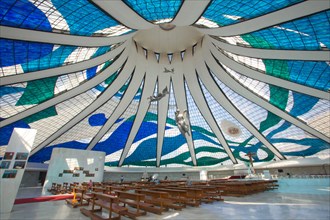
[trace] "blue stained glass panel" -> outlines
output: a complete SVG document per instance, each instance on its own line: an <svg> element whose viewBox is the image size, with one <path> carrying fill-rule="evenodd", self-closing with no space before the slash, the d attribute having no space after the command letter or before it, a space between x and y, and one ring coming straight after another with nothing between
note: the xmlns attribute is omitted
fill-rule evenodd
<svg viewBox="0 0 330 220"><path fill-rule="evenodd" d="M255 41L264 42L259 44L254 44L253 47L262 48L284 49L301 50L321 50L321 43L330 49L330 41L329 37L330 31L330 21L329 19L330 15L328 10L327 12L323 12L310 16L290 22L285 23L269 28L243 35L242 34L243 38L254 38Z"/></svg>
<svg viewBox="0 0 330 220"><path fill-rule="evenodd" d="M0 86L0 99L3 96L7 95L12 94L18 93L24 91L24 88L20 87L12 86Z"/></svg>
<svg viewBox="0 0 330 220"><path fill-rule="evenodd" d="M252 0L248 1L244 0L213 0L204 13L203 16L207 19L217 23L220 26L224 26L240 22L241 20L245 20L257 17L280 9L297 3L303 0Z"/></svg>
<svg viewBox="0 0 330 220"><path fill-rule="evenodd" d="M8 125L1 128L0 129L0 146L7 145L8 143L14 128L30 128L30 126L26 123L24 121L20 120L21 121L18 121ZM0 122L5 119L0 118Z"/></svg>
<svg viewBox="0 0 330 220"><path fill-rule="evenodd" d="M32 63L32 61L37 60L48 55L52 52L53 46L52 44L36 43L32 42L20 41L14 40L0 39L0 67L12 66L12 65L29 63L27 62L31 61Z"/></svg>
<svg viewBox="0 0 330 220"><path fill-rule="evenodd" d="M276 144L281 143L280 148L281 146L282 151L289 149L292 152L288 153L282 153L287 156L306 156L312 155L317 153L323 150L330 148L330 145L324 141L315 137L311 138L301 129L297 127L289 122L282 120L275 124L270 123L277 118L273 117L269 117L270 113L269 111L267 118L264 122L268 120L267 124L269 124L266 129L258 129L269 141L271 143L277 147ZM310 97L305 105L300 108L307 108L305 109L299 109L299 105L291 110L291 113L295 114L300 115L310 110L315 104L316 98ZM222 83L218 83L219 85L225 93L227 97L234 101L233 95L238 95ZM244 107L244 102L252 103L244 98L240 96L240 99L232 103L242 112ZM250 117L258 112L261 107L254 106L254 111L252 111L246 116L255 127L257 127L253 120L250 119ZM301 101L305 100L308 97L305 95L300 95L297 99L301 98ZM257 147L262 143L258 143L253 147ZM299 140L294 137L300 136ZM234 148L239 150L241 148ZM278 125L280 126L273 126Z"/></svg>
<svg viewBox="0 0 330 220"><path fill-rule="evenodd" d="M101 47L90 57L93 58L94 58L103 54L104 54L110 50L110 46L103 46L105 47ZM89 79L95 76L96 75L97 67L96 65L95 67L94 67L87 69L87 79Z"/></svg>
<svg viewBox="0 0 330 220"><path fill-rule="evenodd" d="M291 110L290 109L290 114L296 117L304 114L312 109L319 100L319 99L314 97L302 94L295 92L293 92L293 96L294 104Z"/></svg>
<svg viewBox="0 0 330 220"><path fill-rule="evenodd" d="M182 0L165 0L167 1L161 0L124 0L124 2L128 5L134 10L141 16L145 19L149 21L155 21L163 19L174 18L180 7L182 3Z"/></svg>
<svg viewBox="0 0 330 220"><path fill-rule="evenodd" d="M330 89L330 79L329 75L330 71L330 65L325 62L303 61L287 61L288 68L290 73L290 80L295 82L326 91Z"/></svg>
<svg viewBox="0 0 330 220"><path fill-rule="evenodd" d="M84 35L91 35L97 31L112 27L120 24L119 23L107 15L102 11L92 4L87 0L74 0L76 1L68 0L52 0L53 5L55 6L62 15L66 21L69 27L71 34Z"/></svg>
<svg viewBox="0 0 330 220"><path fill-rule="evenodd" d="M52 29L50 24L45 14L40 10L33 4L27 0L0 0L0 24L2 25L16 27L46 31L51 31Z"/></svg>
<svg viewBox="0 0 330 220"><path fill-rule="evenodd" d="M62 66L65 60L77 47L73 46L61 46L55 50L51 53L46 56L45 56L22 65L22 67L25 73L28 72L36 71L41 70Z"/></svg>
<svg viewBox="0 0 330 220"><path fill-rule="evenodd" d="M42 163L46 161L50 160L51 155L54 148L65 148L81 150L85 150L88 145L89 144L79 142L77 141L71 141L69 142L63 143L47 147L45 147L37 152L33 155L29 157L29 162L35 162Z"/></svg>
<svg viewBox="0 0 330 220"><path fill-rule="evenodd" d="M307 38L302 38L303 41L307 41L308 42L313 41L310 39L314 39L318 42L319 42L323 43L327 48L330 48L330 10L329 10L327 11L310 16L286 23L279 26L295 31L291 33L299 32L304 34L305 35L309 35L305 37ZM294 42L297 39L293 38L291 39L295 39Z"/></svg>

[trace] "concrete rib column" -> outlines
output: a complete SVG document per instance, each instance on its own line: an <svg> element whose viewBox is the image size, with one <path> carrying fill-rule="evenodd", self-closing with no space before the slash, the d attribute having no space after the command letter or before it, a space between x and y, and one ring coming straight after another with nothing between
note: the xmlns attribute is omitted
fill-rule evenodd
<svg viewBox="0 0 330 220"><path fill-rule="evenodd" d="M104 54L94 58L80 62L63 66L37 71L21 74L7 76L1 77L0 86L14 84L22 82L26 82L55 76L59 76L80 71L99 65L105 62L114 58L124 51L126 47L128 47L131 43L131 41L128 41L120 46Z"/></svg>
<svg viewBox="0 0 330 220"><path fill-rule="evenodd" d="M60 95L54 97L37 105L26 110L6 119L1 122L0 127L2 127L29 116L41 111L47 108L69 99L86 91L92 88L101 83L109 77L122 66L127 59L128 54L128 50L125 50L123 54L110 66L101 73L103 74L99 74L82 84Z"/></svg>
<svg viewBox="0 0 330 220"><path fill-rule="evenodd" d="M158 122L157 143L156 162L156 166L159 167L160 166L162 149L163 145L167 115L168 115L169 101L170 94L169 94L164 97L158 102ZM161 56L159 62L159 64L155 70L158 74L158 90L161 90L160 91L166 87L167 87L169 92L171 91L170 85L170 74L172 73L164 73L164 67L170 65L167 57L165 56Z"/></svg>
<svg viewBox="0 0 330 220"><path fill-rule="evenodd" d="M114 111L103 126L92 140L87 148L87 150L92 150L95 145L97 144L113 125L118 118L122 115L129 105L133 99L140 86L142 81L145 74L145 57L141 48L138 51L138 53L136 63L136 67L133 74L133 77L129 85L119 103Z"/></svg>
<svg viewBox="0 0 330 220"><path fill-rule="evenodd" d="M76 125L82 120L88 116L109 100L113 97L118 90L122 87L131 75L133 70L135 66L135 62L136 54L134 50L128 58L128 59L124 66L120 72L120 77L117 77L109 87L91 104L81 112L78 114L67 123L49 137L43 142L36 147L32 152L32 154L36 153L39 150L45 147L61 136ZM131 49L127 49L128 51ZM112 66L108 67L109 68Z"/></svg>
<svg viewBox="0 0 330 220"><path fill-rule="evenodd" d="M292 116L286 112L274 106L265 100L261 98L247 89L237 82L222 69L214 59L207 47L206 49L203 48L203 53L206 58L207 56L206 63L212 70L217 77L230 88L234 91L240 95L257 104L269 111L278 116L311 134L327 142L329 141L329 138L323 134L312 128L303 122Z"/></svg>
<svg viewBox="0 0 330 220"><path fill-rule="evenodd" d="M200 56L197 55L202 53L200 44L199 42L195 49L195 52L196 60L193 58L191 49L187 49L185 54L185 58L183 61L185 79L189 88L191 94L196 104L202 115L214 133L229 157L234 164L237 164L237 161L227 143L227 142L220 129L206 101L202 91L199 82L199 78L198 80L197 75L206 74L210 73L200 72L196 73L196 66L201 64L197 61L201 61ZM193 63L195 65L190 65Z"/></svg>
<svg viewBox="0 0 330 220"><path fill-rule="evenodd" d="M212 38L206 35L205 38L209 38L211 42L223 50L239 55L249 57L265 59L272 59L289 60L320 61L330 61L330 56L329 51L323 51L319 50L317 51L303 50L305 51L299 50L288 50L266 49L262 49L249 47L239 46L223 42Z"/></svg>
<svg viewBox="0 0 330 220"><path fill-rule="evenodd" d="M209 0L198 1L194 0L184 0L182 4L180 9L175 17L171 23L178 26L186 26L194 24L202 15L205 10L211 1Z"/></svg>
<svg viewBox="0 0 330 220"><path fill-rule="evenodd" d="M120 36L104 37L86 36L82 36L49 32L33 30L18 28L14 27L2 26L0 24L0 37L2 38L16 40L28 41L42 43L46 43L62 45L66 45L86 47L96 47L107 46L118 43L123 42L131 38L135 33L131 33Z"/></svg>
<svg viewBox="0 0 330 220"><path fill-rule="evenodd" d="M216 48L205 39L204 42L208 47L208 48L215 57L222 62L228 67L248 77L270 84L298 92L304 94L315 97L328 100L330 99L329 93L325 91L320 90L310 87L306 86L286 80L269 75L252 69L241 64L229 58L222 53Z"/></svg>
<svg viewBox="0 0 330 220"><path fill-rule="evenodd" d="M209 71L206 66L205 62L198 64L197 67L197 71L203 73L209 73L207 74L201 74L199 75L202 81L206 88L219 104L223 107L234 117L243 125L248 129L250 133L254 135L262 143L274 153L278 158L282 159L286 159L277 148L270 143L254 126L251 122L249 122L247 118L243 115L241 113L228 99L223 93L219 87L215 82L208 71ZM209 66L212 70L219 78L219 75L222 82L224 79L222 73L218 73L219 69L214 66L216 64L212 56L203 51L203 56L207 64L213 64ZM226 83L227 87L229 85Z"/></svg>
<svg viewBox="0 0 330 220"><path fill-rule="evenodd" d="M153 70L156 69L153 67L157 66L157 62L158 61L154 60L153 61L149 60L148 63L143 88L141 99L139 103L138 109L135 118L130 132L124 148L121 155L118 166L122 166L122 165L128 154L130 149L142 123L145 116L148 110L150 105L150 100L147 98L153 95L157 79L157 74L155 74ZM142 50L142 48L139 49Z"/></svg>
<svg viewBox="0 0 330 220"><path fill-rule="evenodd" d="M182 60L181 61L180 53L174 53L173 56L172 61L172 65L174 69L174 74L171 76L173 85L173 89L176 101L177 108L180 109L180 112L187 110L188 111L186 94L185 90L185 86L183 76L183 69L184 71ZM189 126L189 131L188 133L184 133L184 135L187 141L188 148L190 152L192 161L194 166L197 166L197 162L196 157L194 145L192 137L191 124L190 126L189 118L186 118L187 121Z"/></svg>

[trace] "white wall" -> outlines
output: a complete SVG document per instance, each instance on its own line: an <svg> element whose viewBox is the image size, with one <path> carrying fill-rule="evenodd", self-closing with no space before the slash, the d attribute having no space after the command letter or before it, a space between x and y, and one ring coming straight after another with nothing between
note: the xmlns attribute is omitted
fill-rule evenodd
<svg viewBox="0 0 330 220"><path fill-rule="evenodd" d="M161 171L149 170L148 172L147 170L148 176L151 176L155 174L158 174L158 179L160 180L164 180L165 176L167 176L167 180L181 180L185 179L189 176L190 179L194 181L200 180L200 172L198 171L180 171L176 172L170 171ZM120 171L120 167L117 171L106 171L104 174L104 182L109 181L120 182L120 178L122 174L124 177L124 181L140 181L142 176L143 176L144 171L140 170L142 171L131 172L124 170ZM185 174L185 176L182 175Z"/></svg>
<svg viewBox="0 0 330 220"><path fill-rule="evenodd" d="M103 182L104 167L105 157L105 152L78 150L62 148L54 148L51 157L46 178L43 189L43 194L47 194L47 189L51 187L52 183L62 184L65 182L71 183L76 182L82 183L83 182L89 182L90 179L94 182ZM83 172L89 172L90 174L94 174L94 177L88 176ZM83 169L81 170L76 170L77 166ZM80 175L78 177L74 177L75 173ZM65 173L66 170L74 173Z"/></svg>
<svg viewBox="0 0 330 220"><path fill-rule="evenodd" d="M30 153L35 137L37 131L33 129L14 128L12 135L7 146L6 153L10 152L13 156L12 158L4 157L1 163L9 163L11 164L7 167L0 170L0 213L6 213L11 212L14 203L23 175L25 169L27 165L28 156ZM22 153L27 154L27 158L17 158L18 153ZM4 178L8 172L14 172L13 178ZM19 168L14 165L18 163L23 163L25 168Z"/></svg>
<svg viewBox="0 0 330 220"><path fill-rule="evenodd" d="M161 181L166 176L171 180L178 180L182 178L183 172L193 180L201 180L200 172L205 171L207 172L207 178L210 179L223 178L234 175L237 175L238 173L247 174L247 168L245 164L231 165L226 165L207 167L163 167L159 168L153 167L112 167L106 166L105 168L106 172L104 177L104 181L119 181L122 174L124 175L126 181L135 181L140 180L144 172L146 172L150 175L157 173ZM326 157L294 158L282 161L275 161L254 163L254 168L257 174L261 173L265 170L269 170L271 175L281 175L286 176L287 172L293 175L308 175L313 174L330 175L330 156ZM284 173L278 173L278 169L282 169Z"/></svg>
<svg viewBox="0 0 330 220"><path fill-rule="evenodd" d="M40 171L31 171L25 170L20 186L21 187L33 187L38 186L39 180Z"/></svg>

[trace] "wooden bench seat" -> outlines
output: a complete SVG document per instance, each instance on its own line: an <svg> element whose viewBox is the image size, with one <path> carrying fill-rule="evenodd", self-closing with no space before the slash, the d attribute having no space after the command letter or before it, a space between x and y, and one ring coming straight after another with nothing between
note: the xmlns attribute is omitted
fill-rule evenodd
<svg viewBox="0 0 330 220"><path fill-rule="evenodd" d="M126 212L128 209L125 207L120 206L118 203L119 202L117 197L112 196L101 193L94 192L93 194L92 205L92 209L90 210L83 208L79 209L84 215L88 216L92 219L99 220L109 219L110 220L120 220L122 213ZM104 218L97 214L95 213L100 212L102 212L103 208L109 211L109 218ZM112 216L112 212L117 214L117 216ZM100 208L95 208L98 206Z"/></svg>
<svg viewBox="0 0 330 220"><path fill-rule="evenodd" d="M56 183L52 183L52 185L50 189L47 189L47 191L53 194L53 192L57 191L56 190L57 183L56 185Z"/></svg>
<svg viewBox="0 0 330 220"><path fill-rule="evenodd" d="M118 191L116 190L115 192L119 200L119 202L123 203L123 206L126 207L126 205L127 205L136 209L134 210L129 209L121 214L124 215L130 218L135 219L139 216L146 215L146 213L145 209L150 209L151 207L147 204L142 204L144 200L145 195L141 194L126 192L122 191Z"/></svg>
<svg viewBox="0 0 330 220"><path fill-rule="evenodd" d="M54 189L51 190L51 192L54 196L55 195L61 194L62 190L62 184L56 184Z"/></svg>
<svg viewBox="0 0 330 220"><path fill-rule="evenodd" d="M92 189L93 192L98 192L105 193L106 191L106 187L99 187L93 186Z"/></svg>
<svg viewBox="0 0 330 220"><path fill-rule="evenodd" d="M75 198L71 199L66 199L67 204L69 204L73 206L74 208L78 206L88 206L92 197L92 196L87 194L87 192L85 188L74 188L75 194L76 194ZM75 199L76 201L73 200Z"/></svg>
<svg viewBox="0 0 330 220"><path fill-rule="evenodd" d="M276 189L280 186L279 185L277 180L266 180L265 182L266 186L266 190L271 190Z"/></svg>
<svg viewBox="0 0 330 220"><path fill-rule="evenodd" d="M157 214L161 214L164 210L164 208L158 206L152 203L149 203L146 198L146 195L144 194L136 193L132 193L119 191L115 191L118 196L119 200L120 201L127 204L128 205L137 209L140 209L145 211Z"/></svg>
<svg viewBox="0 0 330 220"><path fill-rule="evenodd" d="M172 200L177 207L185 208L187 203L189 203L189 199L187 197L187 191L183 190L174 189L166 188L153 188L153 190L167 192L169 195L169 199Z"/></svg>
<svg viewBox="0 0 330 220"><path fill-rule="evenodd" d="M163 211L165 211L169 209L169 208L177 210L182 210L182 207L176 204L175 203L174 201L169 198L169 193L160 191L147 190L141 189L136 189L135 192L138 193L146 195L145 200L145 202L153 204L160 207Z"/></svg>
<svg viewBox="0 0 330 220"><path fill-rule="evenodd" d="M169 187L166 189L170 189L183 190L187 192L185 196L186 200L185 198L184 204L192 206L197 207L201 204L201 201L203 197L203 191L200 189L189 187Z"/></svg>
<svg viewBox="0 0 330 220"><path fill-rule="evenodd" d="M115 191L127 191L128 189L123 186L113 185L108 185L104 187L106 189L103 192L110 195L115 195Z"/></svg>
<svg viewBox="0 0 330 220"><path fill-rule="evenodd" d="M202 200L203 202L216 201L224 201L222 197L221 196L222 191L223 193L222 187L213 186L199 185L193 185L193 187L204 190L203 191L203 194L204 196Z"/></svg>
<svg viewBox="0 0 330 220"><path fill-rule="evenodd" d="M144 199L144 201L142 202L138 202L140 203L133 201L135 202L128 204L132 207L137 208L138 205L139 207L139 208L147 212L151 212L152 213L161 215L164 210L160 207L156 206L155 204L149 203Z"/></svg>
<svg viewBox="0 0 330 220"><path fill-rule="evenodd" d="M237 181L217 182L218 183L213 182L212 185L213 186L215 185L224 187L223 192L224 190L223 195L230 196L244 196L269 190L271 186L271 185L275 183L273 181L263 180L235 180Z"/></svg>
<svg viewBox="0 0 330 220"><path fill-rule="evenodd" d="M93 213L91 210L88 210L84 208L82 208L81 207L80 212L86 216L91 218L91 220L104 220L106 219L102 217Z"/></svg>

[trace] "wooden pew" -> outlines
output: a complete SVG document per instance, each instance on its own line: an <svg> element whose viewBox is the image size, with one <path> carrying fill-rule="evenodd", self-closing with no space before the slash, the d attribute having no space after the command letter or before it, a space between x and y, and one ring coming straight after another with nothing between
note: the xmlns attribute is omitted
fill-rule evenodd
<svg viewBox="0 0 330 220"><path fill-rule="evenodd" d="M115 195L115 194L116 189L118 191L126 191L129 190L124 187L125 186L113 185L107 185L106 184L104 193L111 195Z"/></svg>
<svg viewBox="0 0 330 220"><path fill-rule="evenodd" d="M279 186L278 181L276 180L266 180L267 188L267 190L277 189Z"/></svg>
<svg viewBox="0 0 330 220"><path fill-rule="evenodd" d="M218 181L217 186L221 186L225 187L223 195L230 196L242 196L249 195L255 193L264 192L262 191L268 190L269 186L269 181L261 180L239 180L241 181L236 180L236 181L219 182ZM215 184L214 182L211 184Z"/></svg>
<svg viewBox="0 0 330 220"><path fill-rule="evenodd" d="M56 184L55 188L56 189L52 191L52 194L56 195L61 194L62 190L62 184Z"/></svg>
<svg viewBox="0 0 330 220"><path fill-rule="evenodd" d="M55 193L52 193L56 191L56 189L57 184L56 183L52 183L52 185L50 189L47 189L47 191L53 194Z"/></svg>
<svg viewBox="0 0 330 220"><path fill-rule="evenodd" d="M92 197L91 195L87 195L87 191L86 188L74 188L75 194L76 194L75 198L72 199L66 199L67 204L69 204L73 206L74 208L78 206L85 206L89 205L89 203ZM75 199L78 201L76 203L74 200Z"/></svg>
<svg viewBox="0 0 330 220"><path fill-rule="evenodd" d="M182 208L185 208L186 206L187 200L188 202L187 195L187 191L183 190L174 189L166 188L153 188L153 190L167 192L169 194L169 198L174 201L176 205Z"/></svg>
<svg viewBox="0 0 330 220"><path fill-rule="evenodd" d="M70 183L68 188L67 193L69 193L69 194L73 193L73 189L77 186L74 184Z"/></svg>
<svg viewBox="0 0 330 220"><path fill-rule="evenodd" d="M250 185L250 183L238 181L227 181L229 182L217 183L220 185L224 187L223 192L224 190L223 195L228 196L234 196L238 197L247 195L248 193L248 185Z"/></svg>
<svg viewBox="0 0 330 220"><path fill-rule="evenodd" d="M62 187L61 188L61 192L59 193L64 194L68 193L69 189L69 187L68 182L64 182Z"/></svg>
<svg viewBox="0 0 330 220"><path fill-rule="evenodd" d="M135 208L135 211L131 210L122 213L122 214L131 218L134 219L139 216L147 214L145 213L147 212L145 211L150 212L157 214L161 214L162 210L158 207L153 205L154 204L146 203L145 200L145 195L143 194L133 193L121 191L115 191L118 197L120 202L124 203L124 207L127 205Z"/></svg>
<svg viewBox="0 0 330 220"><path fill-rule="evenodd" d="M224 201L222 197L221 196L222 191L223 193L223 188L222 186L212 185L214 186L200 185L193 185L193 187L204 190L203 191L203 194L204 196L202 200L202 202L209 202L210 200L213 201Z"/></svg>
<svg viewBox="0 0 330 220"><path fill-rule="evenodd" d="M201 201L203 198L203 190L195 188L189 187L168 187L167 189L185 190L187 192L186 196L185 194L186 200L183 202L187 205L198 207L201 203Z"/></svg>
<svg viewBox="0 0 330 220"><path fill-rule="evenodd" d="M133 206L135 206L136 211L130 210L127 211L123 213L122 214L133 219L136 219L136 217L144 215L146 215L146 213L145 211L141 211L140 206L140 205L144 198L144 195L140 194L130 193L122 191L115 191L116 194L119 199L119 203L120 202L124 204L124 207L126 207L126 205Z"/></svg>
<svg viewBox="0 0 330 220"><path fill-rule="evenodd" d="M122 213L126 212L128 209L125 207L120 206L118 203L118 198L113 196L108 195L101 193L94 192L93 194L92 203L92 209L90 210L83 208L79 210L85 215L89 217L93 220L106 220L104 219L113 220L120 220ZM109 211L109 218L104 218L97 214L96 213L100 211L102 215L102 210L103 208ZM113 217L111 213L115 213L118 215L114 217ZM95 208L98 206L100 208Z"/></svg>
<svg viewBox="0 0 330 220"><path fill-rule="evenodd" d="M162 209L160 210L168 210L169 208L177 210L182 210L182 207L174 203L174 201L169 198L169 193L160 191L147 190L143 189L136 189L135 192L137 193L146 195L145 200L145 202L153 204L158 206Z"/></svg>
<svg viewBox="0 0 330 220"><path fill-rule="evenodd" d="M103 187L102 183L98 182L93 182L93 186L96 187Z"/></svg>
<svg viewBox="0 0 330 220"><path fill-rule="evenodd" d="M92 189L93 192L98 192L105 193L106 191L106 187L101 187L93 186Z"/></svg>

